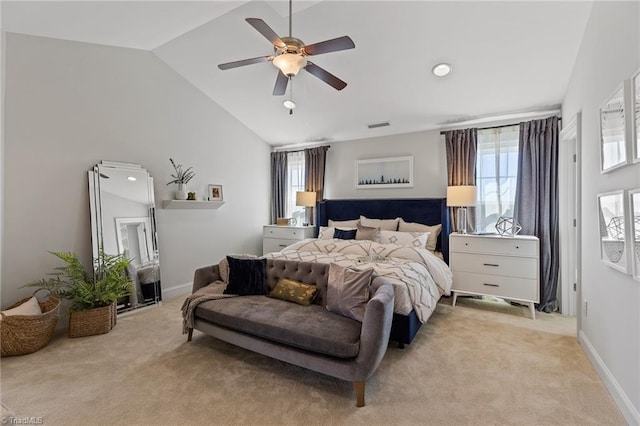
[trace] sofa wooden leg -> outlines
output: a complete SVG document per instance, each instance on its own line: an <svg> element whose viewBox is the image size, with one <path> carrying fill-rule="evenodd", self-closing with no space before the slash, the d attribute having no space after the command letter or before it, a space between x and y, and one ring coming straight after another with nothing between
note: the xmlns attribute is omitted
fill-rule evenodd
<svg viewBox="0 0 640 426"><path fill-rule="evenodd" d="M356 397L356 405L357 407L361 407L365 406L365 382L363 381L355 381L354 383L353 381Z"/></svg>
<svg viewBox="0 0 640 426"><path fill-rule="evenodd" d="M189 328L188 333L188 338L187 342L190 342L192 339L193 332L193 328Z"/></svg>

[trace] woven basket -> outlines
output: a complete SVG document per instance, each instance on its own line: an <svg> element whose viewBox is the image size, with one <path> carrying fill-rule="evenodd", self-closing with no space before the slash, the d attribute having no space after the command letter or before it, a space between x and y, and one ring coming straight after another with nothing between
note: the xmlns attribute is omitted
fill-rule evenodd
<svg viewBox="0 0 640 426"><path fill-rule="evenodd" d="M116 305L113 303L108 306L82 311L74 311L70 313L69 320L69 328L68 333L69 337L81 337L108 333L116 325Z"/></svg>
<svg viewBox="0 0 640 426"><path fill-rule="evenodd" d="M0 344L2 357L23 355L35 352L46 346L50 341L57 323L60 304L60 298L54 294L49 294L48 298L42 301L38 300L42 313L41 315L18 315L6 316L2 313ZM11 309L19 306L28 301L32 297L28 297L6 308ZM39 288L34 294L41 290Z"/></svg>

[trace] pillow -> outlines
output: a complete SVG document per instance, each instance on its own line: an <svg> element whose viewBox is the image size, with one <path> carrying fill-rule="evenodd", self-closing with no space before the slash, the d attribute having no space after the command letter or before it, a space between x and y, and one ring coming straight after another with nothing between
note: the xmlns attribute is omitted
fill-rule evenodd
<svg viewBox="0 0 640 426"><path fill-rule="evenodd" d="M319 229L318 239L327 240L333 239L336 227L324 227L320 226ZM348 230L357 229L355 228L345 227L341 227L342 230Z"/></svg>
<svg viewBox="0 0 640 426"><path fill-rule="evenodd" d="M306 284L284 278L280 278L274 288L268 295L269 297L296 303L304 306L308 306L312 303L318 292L318 288L314 285Z"/></svg>
<svg viewBox="0 0 640 426"><path fill-rule="evenodd" d="M402 246L407 246L419 248L425 248L427 244L430 233L414 232L407 232L393 231L381 230L379 242L383 244L394 244Z"/></svg>
<svg viewBox="0 0 640 426"><path fill-rule="evenodd" d="M35 296L18 306L14 308L3 311L1 312L6 316L16 316L14 315L30 316L41 315L42 311Z"/></svg>
<svg viewBox="0 0 640 426"><path fill-rule="evenodd" d="M229 264L226 256L218 262L219 272L222 281L227 285L229 281ZM258 256L247 254L233 254L229 255L237 259L254 259Z"/></svg>
<svg viewBox="0 0 640 426"><path fill-rule="evenodd" d="M357 224L357 230L355 240L365 240L378 241L379 233L381 228L373 227L368 227Z"/></svg>
<svg viewBox="0 0 640 426"><path fill-rule="evenodd" d="M354 319L361 322L364 320L365 308L370 296L370 285L373 272L372 267L361 271L344 267L331 263L329 269L327 293L327 310L346 317Z"/></svg>
<svg viewBox="0 0 640 426"><path fill-rule="evenodd" d="M227 255L227 259L229 266L229 281L223 293L243 296L250 295L265 295L266 258L244 259L238 259Z"/></svg>
<svg viewBox="0 0 640 426"><path fill-rule="evenodd" d="M405 222L401 217L398 230L404 232L431 232L427 244L427 249L433 252L436 248L438 238L441 231L442 225L440 224L435 225L431 226L413 222Z"/></svg>
<svg viewBox="0 0 640 426"><path fill-rule="evenodd" d="M355 228L359 222L359 219L353 219L355 220L339 221L328 220L328 226L331 227L352 228L356 229Z"/></svg>
<svg viewBox="0 0 640 426"><path fill-rule="evenodd" d="M335 228L333 238L341 239L346 240L352 240L356 239L357 229L343 229Z"/></svg>
<svg viewBox="0 0 640 426"><path fill-rule="evenodd" d="M398 228L398 223L401 218L389 219L370 219L360 215L360 222L363 226L372 227L377 227L383 230L387 230L396 231Z"/></svg>

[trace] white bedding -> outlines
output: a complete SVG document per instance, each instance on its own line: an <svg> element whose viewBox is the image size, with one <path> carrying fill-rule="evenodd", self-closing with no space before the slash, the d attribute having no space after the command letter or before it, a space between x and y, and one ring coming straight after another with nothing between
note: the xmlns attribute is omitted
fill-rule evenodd
<svg viewBox="0 0 640 426"><path fill-rule="evenodd" d="M264 257L293 260L326 263L336 263L342 266L349 266L359 269L373 268L377 274L386 277L394 286L395 301L394 312L406 315L413 309L422 323L426 322L434 310L438 301L443 294L450 295L453 274L445 262L426 249L388 244L383 244L366 240L344 240L334 239L330 240L308 239L294 244L279 252L269 253Z"/></svg>

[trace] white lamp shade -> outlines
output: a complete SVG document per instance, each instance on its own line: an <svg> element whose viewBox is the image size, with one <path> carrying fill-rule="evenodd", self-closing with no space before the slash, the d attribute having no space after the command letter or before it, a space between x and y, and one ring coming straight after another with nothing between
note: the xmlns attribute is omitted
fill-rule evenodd
<svg viewBox="0 0 640 426"><path fill-rule="evenodd" d="M280 69L286 76L296 76L300 69L305 67L307 63L306 59L302 55L289 53L284 53L275 57L272 61L273 65Z"/></svg>
<svg viewBox="0 0 640 426"><path fill-rule="evenodd" d="M449 186L447 189L447 206L456 207L467 207L476 205L476 186L466 185L461 185L459 186Z"/></svg>
<svg viewBox="0 0 640 426"><path fill-rule="evenodd" d="M316 203L316 196L317 198L316 192L309 191L303 192L305 191L297 191L296 194L296 206L313 207Z"/></svg>

